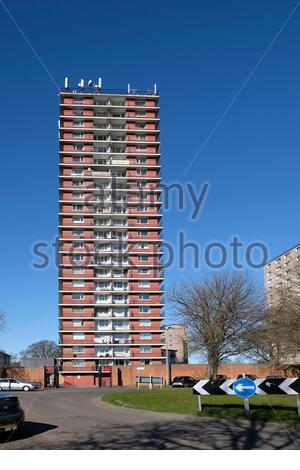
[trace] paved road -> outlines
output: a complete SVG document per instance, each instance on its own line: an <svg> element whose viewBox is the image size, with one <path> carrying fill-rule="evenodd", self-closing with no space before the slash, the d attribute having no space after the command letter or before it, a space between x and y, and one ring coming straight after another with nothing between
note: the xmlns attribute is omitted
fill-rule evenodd
<svg viewBox="0 0 300 470"><path fill-rule="evenodd" d="M26 412L26 423L22 433L14 433L8 438L0 437L0 449L188 449L300 449L300 425L287 428L284 424L269 424L245 422L232 422L210 418L199 418L190 416L134 410L113 406L100 401L99 397L105 391L97 389L83 389L74 388L25 393L18 393L22 406Z"/></svg>

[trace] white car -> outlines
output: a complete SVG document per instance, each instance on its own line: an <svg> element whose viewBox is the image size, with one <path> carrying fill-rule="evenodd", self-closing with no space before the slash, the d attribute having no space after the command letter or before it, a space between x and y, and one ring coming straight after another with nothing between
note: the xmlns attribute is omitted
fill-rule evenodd
<svg viewBox="0 0 300 470"><path fill-rule="evenodd" d="M0 378L0 391L29 391L37 389L38 387L37 385L30 382L26 382L19 379L13 378Z"/></svg>

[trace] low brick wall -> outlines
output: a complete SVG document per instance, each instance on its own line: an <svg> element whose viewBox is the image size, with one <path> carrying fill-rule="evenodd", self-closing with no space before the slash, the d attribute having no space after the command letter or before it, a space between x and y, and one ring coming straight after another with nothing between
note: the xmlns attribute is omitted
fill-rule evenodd
<svg viewBox="0 0 300 470"><path fill-rule="evenodd" d="M136 376L151 376L162 377L165 384L166 378L166 365L146 365L144 366L112 366L112 386L131 386L135 385ZM219 368L219 374L224 374L231 378L236 378L238 374L244 373L257 375L259 377L265 377L266 375L278 373L275 369L263 364L222 364ZM207 364L174 364L170 366L170 380L177 376L183 376L185 375L195 377L196 379L205 378L207 368Z"/></svg>

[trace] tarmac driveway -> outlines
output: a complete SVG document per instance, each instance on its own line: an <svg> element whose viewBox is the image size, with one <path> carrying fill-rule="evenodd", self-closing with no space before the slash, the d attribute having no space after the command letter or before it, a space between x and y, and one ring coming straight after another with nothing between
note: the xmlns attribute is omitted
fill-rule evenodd
<svg viewBox="0 0 300 470"><path fill-rule="evenodd" d="M160 449L300 449L300 425L287 426L286 424L274 423L265 424L242 421L229 421L212 418L200 418L186 415L170 414L135 410L117 407L101 402L99 398L106 390L95 388L70 388L33 392L21 392L17 394L26 413L26 421L23 431L6 436L0 434L0 449Z"/></svg>

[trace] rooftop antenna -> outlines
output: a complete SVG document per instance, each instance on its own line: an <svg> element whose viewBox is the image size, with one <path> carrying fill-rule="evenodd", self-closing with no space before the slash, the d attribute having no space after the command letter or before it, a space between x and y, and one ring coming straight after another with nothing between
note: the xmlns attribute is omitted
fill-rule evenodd
<svg viewBox="0 0 300 470"><path fill-rule="evenodd" d="M99 76L98 81L98 83L94 85L95 89L97 89L100 94L102 85L102 80Z"/></svg>
<svg viewBox="0 0 300 470"><path fill-rule="evenodd" d="M68 77L65 77L64 83L65 89L68 89L69 87L69 81Z"/></svg>
<svg viewBox="0 0 300 470"><path fill-rule="evenodd" d="M127 91L129 95L131 91L131 89L130 82L129 84L128 82Z"/></svg>
<svg viewBox="0 0 300 470"><path fill-rule="evenodd" d="M88 87L92 87L93 85L93 84L92 80L88 80Z"/></svg>
<svg viewBox="0 0 300 470"><path fill-rule="evenodd" d="M156 96L157 92L157 85L158 84L154 83L154 93Z"/></svg>
<svg viewBox="0 0 300 470"><path fill-rule="evenodd" d="M78 84L78 87L83 89L84 87L84 81L82 78Z"/></svg>

